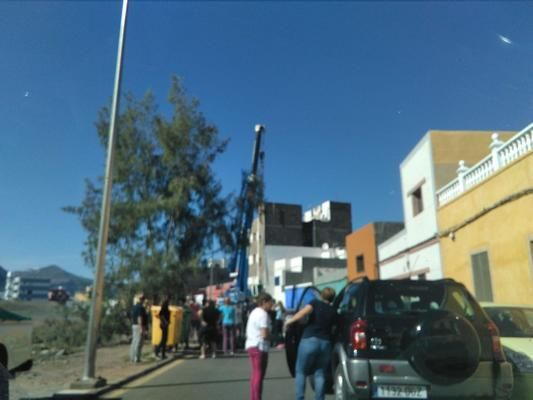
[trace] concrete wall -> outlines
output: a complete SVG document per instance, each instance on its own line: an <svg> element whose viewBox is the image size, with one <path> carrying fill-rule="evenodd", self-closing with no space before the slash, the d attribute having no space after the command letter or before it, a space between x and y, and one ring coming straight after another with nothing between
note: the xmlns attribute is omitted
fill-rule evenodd
<svg viewBox="0 0 533 400"><path fill-rule="evenodd" d="M297 246L265 246L265 252L266 278L264 284L265 290L270 293L274 293L274 286L275 276L279 276L281 280L281 275L276 271L275 262L278 261L284 264L284 260L301 257L321 257L322 249L318 248ZM301 271L301 265L293 267L295 272Z"/></svg>
<svg viewBox="0 0 533 400"><path fill-rule="evenodd" d="M533 221L531 217L533 208L533 195L529 194L511 201L496 208L454 232L453 239L449 236L440 238L445 276L461 281L474 293L474 288L471 255L480 251L487 251L489 260L494 302L525 304L533 304L533 268L532 261ZM438 211L439 226L443 232L474 216L484 209L492 207L504 198L533 187L533 153L530 152L513 163L442 207Z"/></svg>
<svg viewBox="0 0 533 400"><path fill-rule="evenodd" d="M419 247L415 250L411 252L404 252L383 262L380 263L380 279L387 279L420 278L422 274L426 279L441 279L443 276L440 268L434 268L435 260L441 259L439 244L437 241L431 241L426 244Z"/></svg>

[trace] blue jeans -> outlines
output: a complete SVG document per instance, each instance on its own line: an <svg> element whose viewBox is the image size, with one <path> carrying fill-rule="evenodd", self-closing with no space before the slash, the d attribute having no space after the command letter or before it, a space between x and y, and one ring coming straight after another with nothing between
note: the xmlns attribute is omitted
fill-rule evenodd
<svg viewBox="0 0 533 400"><path fill-rule="evenodd" d="M298 349L296 365L296 400L304 400L305 396L305 391L306 377L313 374L315 389L315 400L324 400L325 396L325 382L326 372L329 367L331 356L331 341L314 337L301 339Z"/></svg>

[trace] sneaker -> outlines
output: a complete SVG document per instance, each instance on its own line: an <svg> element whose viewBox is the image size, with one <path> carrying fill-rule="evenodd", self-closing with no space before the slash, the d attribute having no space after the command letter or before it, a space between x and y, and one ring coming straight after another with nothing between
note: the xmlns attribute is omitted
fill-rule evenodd
<svg viewBox="0 0 533 400"><path fill-rule="evenodd" d="M230 354L229 352L230 356L234 356L234 352L230 352Z"/></svg>
<svg viewBox="0 0 533 400"><path fill-rule="evenodd" d="M211 358L214 359L216 358L216 354L214 353L213 353Z"/></svg>
<svg viewBox="0 0 533 400"><path fill-rule="evenodd" d="M204 359L207 357L203 354L199 356L199 359Z"/></svg>

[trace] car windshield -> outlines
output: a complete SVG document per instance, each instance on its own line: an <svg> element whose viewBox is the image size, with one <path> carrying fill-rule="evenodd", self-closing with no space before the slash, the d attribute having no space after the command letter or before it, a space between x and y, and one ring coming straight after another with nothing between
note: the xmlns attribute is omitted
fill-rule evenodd
<svg viewBox="0 0 533 400"><path fill-rule="evenodd" d="M489 316L494 321L498 328L502 337L512 337L516 338L523 337L533 337L533 309L524 307L487 307L485 309Z"/></svg>

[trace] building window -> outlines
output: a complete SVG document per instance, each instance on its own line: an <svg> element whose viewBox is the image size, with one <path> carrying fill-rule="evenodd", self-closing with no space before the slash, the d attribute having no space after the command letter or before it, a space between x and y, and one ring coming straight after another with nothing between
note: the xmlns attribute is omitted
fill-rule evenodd
<svg viewBox="0 0 533 400"><path fill-rule="evenodd" d="M493 301L493 296L489 262L488 253L486 251L471 255L472 268L473 272L474 287L475 295L479 301Z"/></svg>
<svg viewBox="0 0 533 400"><path fill-rule="evenodd" d="M358 255L356 258L356 271L359 272L364 272L364 255Z"/></svg>
<svg viewBox="0 0 533 400"><path fill-rule="evenodd" d="M280 276L276 276L274 279L275 286L280 286Z"/></svg>
<svg viewBox="0 0 533 400"><path fill-rule="evenodd" d="M422 187L419 187L411 193L412 203L413 212L413 216L415 216L419 214L423 211Z"/></svg>

